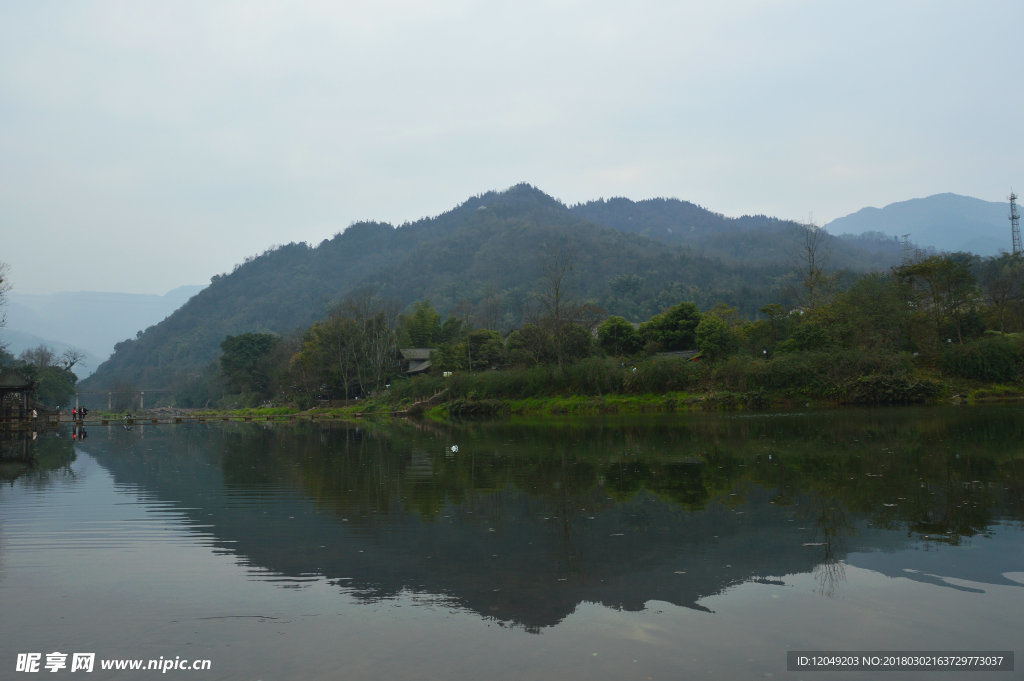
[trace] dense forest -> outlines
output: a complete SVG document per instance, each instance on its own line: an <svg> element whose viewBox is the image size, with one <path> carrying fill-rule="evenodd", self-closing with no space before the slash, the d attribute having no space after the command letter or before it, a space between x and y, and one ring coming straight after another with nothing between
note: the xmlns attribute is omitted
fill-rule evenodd
<svg viewBox="0 0 1024 681"><path fill-rule="evenodd" d="M768 303L760 308L758 319L745 318L734 306L718 303L702 311L693 301L678 302L638 324L605 312L571 293L575 262L567 250L554 251L542 261L542 276L536 292L537 315L510 333L475 326L470 317L444 316L428 301L419 301L404 313L370 292L349 298L303 332L287 336L250 332L223 339L219 363L200 381L177 392L178 405L235 407L274 403L304 408L323 402L374 397L407 404L442 394L456 412L486 413L486 401L565 395L583 396L683 392L719 395L731 406L763 407L779 400L825 400L843 403L929 402L943 396L951 383L1013 386L1019 394L1024 357L1024 261L1016 254L983 259L970 254L919 255L888 272L862 275L844 288L838 275L823 268L818 258L820 231L807 230L795 306ZM430 348L431 373L413 377L405 376L401 348Z"/></svg>
<svg viewBox="0 0 1024 681"><path fill-rule="evenodd" d="M117 345L114 355L81 385L86 390L172 389L176 394L203 394L211 366L218 366L223 341L230 336L267 333L280 338L298 338L360 297L380 302L391 324L426 299L445 318L458 319L463 329L489 329L502 338L542 319L551 258L559 255L572 265L561 293L588 310L587 326L614 315L638 324L685 300L705 311L717 305L730 306L742 319L763 319L762 307L774 303L790 308L800 304L799 268L807 227L762 216L730 219L683 201L662 199L638 202L618 198L568 207L529 185L520 185L503 192L490 192L470 199L445 214L396 227L379 223L358 223L318 245L292 244L274 248L237 266L233 272L216 276L206 288L164 321ZM842 240L813 229L820 237L818 259L834 274L836 288L848 286L861 272L886 271L902 257L901 245L882 235Z"/></svg>

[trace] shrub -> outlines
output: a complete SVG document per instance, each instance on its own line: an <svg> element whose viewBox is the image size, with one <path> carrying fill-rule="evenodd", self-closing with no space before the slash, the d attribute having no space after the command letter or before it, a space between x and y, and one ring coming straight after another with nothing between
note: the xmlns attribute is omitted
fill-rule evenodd
<svg viewBox="0 0 1024 681"><path fill-rule="evenodd" d="M1020 344L1008 338L996 336L983 338L964 344L958 344L947 347L941 356L941 368L948 373L965 378L985 381L1006 382L1018 382L1020 378L1020 369L1024 355Z"/></svg>

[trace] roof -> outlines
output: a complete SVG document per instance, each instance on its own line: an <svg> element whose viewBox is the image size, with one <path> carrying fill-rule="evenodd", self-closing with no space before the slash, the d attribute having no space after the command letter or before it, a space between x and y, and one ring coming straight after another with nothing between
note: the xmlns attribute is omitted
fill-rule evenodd
<svg viewBox="0 0 1024 681"><path fill-rule="evenodd" d="M660 358L668 358L691 359L695 358L700 352L696 350L682 350L684 351L661 352L655 354L655 357Z"/></svg>
<svg viewBox="0 0 1024 681"><path fill-rule="evenodd" d="M407 366L404 373L409 374L421 373L428 370L431 366L430 355L436 349L432 348L401 348L399 351Z"/></svg>
<svg viewBox="0 0 1024 681"><path fill-rule="evenodd" d="M434 348L403 348L398 350L404 359L410 361L429 361L431 353L436 349Z"/></svg>
<svg viewBox="0 0 1024 681"><path fill-rule="evenodd" d="M12 368L5 368L0 373L0 390L27 390L31 388L34 382L27 378L18 371Z"/></svg>

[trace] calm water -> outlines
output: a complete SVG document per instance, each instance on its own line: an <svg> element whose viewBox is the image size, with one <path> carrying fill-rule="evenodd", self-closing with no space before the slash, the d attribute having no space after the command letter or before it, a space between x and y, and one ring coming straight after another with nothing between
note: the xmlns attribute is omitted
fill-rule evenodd
<svg viewBox="0 0 1024 681"><path fill-rule="evenodd" d="M32 450L38 465L0 463L0 678L34 678L15 671L20 653L96 653L96 669L89 675L64 669L46 678L335 679L588 679L928 678L929 673L801 673L787 671L787 650L1014 650L1024 671L1024 408L866 410L764 415L685 414L638 420L599 420L541 424L503 422L460 426L196 425L94 428L73 442L70 429L29 442L3 439L5 453ZM99 659L210 659L205 671L102 671ZM1024 678L1017 672L987 673L984 678Z"/></svg>

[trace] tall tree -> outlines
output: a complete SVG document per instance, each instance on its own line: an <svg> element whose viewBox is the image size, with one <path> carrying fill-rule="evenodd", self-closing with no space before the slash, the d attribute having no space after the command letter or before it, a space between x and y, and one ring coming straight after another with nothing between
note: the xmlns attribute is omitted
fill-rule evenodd
<svg viewBox="0 0 1024 681"><path fill-rule="evenodd" d="M979 268L979 283L993 307L1000 332L1006 333L1008 319L1011 315L1011 310L1015 309L1024 298L1024 258L1019 254L1005 254L1001 256L987 259ZM1019 323L1011 326L1015 329L1019 329Z"/></svg>
<svg viewBox="0 0 1024 681"><path fill-rule="evenodd" d="M6 325L6 294L11 288L8 273L9 267L5 262L0 262L0 329ZM0 342L0 350L6 345Z"/></svg>
<svg viewBox="0 0 1024 681"><path fill-rule="evenodd" d="M976 282L971 270L973 255L961 253L932 256L918 262L904 265L896 270L900 279L910 285L918 300L929 312L935 327L936 336L941 342L946 325L951 325L959 343L964 341L964 317L977 295Z"/></svg>
<svg viewBox="0 0 1024 681"><path fill-rule="evenodd" d="M416 347L420 348L431 347L440 342L442 333L441 316L432 306L429 300L416 302L411 313L399 316L398 325L398 335L403 347Z"/></svg>
<svg viewBox="0 0 1024 681"><path fill-rule="evenodd" d="M796 294L801 305L809 309L813 309L829 300L835 288L837 279L836 275L827 273L828 260L827 233L824 229L813 224L802 225L798 233L800 241L797 249L798 269L800 286Z"/></svg>

